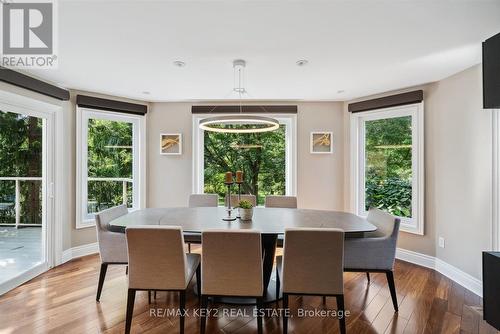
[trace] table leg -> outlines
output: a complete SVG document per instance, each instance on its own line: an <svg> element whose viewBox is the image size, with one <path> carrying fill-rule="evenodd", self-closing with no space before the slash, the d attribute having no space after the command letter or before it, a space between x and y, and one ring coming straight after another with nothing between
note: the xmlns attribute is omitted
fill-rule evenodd
<svg viewBox="0 0 500 334"><path fill-rule="evenodd" d="M263 262L263 277L264 291L267 291L271 277L272 273L276 250L277 242L277 234L262 234L262 240Z"/></svg>

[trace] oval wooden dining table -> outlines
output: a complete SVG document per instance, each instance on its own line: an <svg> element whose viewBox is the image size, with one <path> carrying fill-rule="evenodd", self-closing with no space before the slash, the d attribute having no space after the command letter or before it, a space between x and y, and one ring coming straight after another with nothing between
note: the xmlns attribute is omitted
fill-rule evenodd
<svg viewBox="0 0 500 334"><path fill-rule="evenodd" d="M134 211L110 222L110 229L117 232L125 232L126 227L141 225L160 225L181 226L184 232L197 233L213 229L228 229L232 230L249 229L260 231L262 236L264 288L267 293L264 302L271 302L277 300L275 289L269 285L275 285L274 281L270 284L277 243L278 235L283 234L287 228L303 227L314 228L339 228L345 232L346 238L361 237L367 232L375 231L376 227L365 219L350 213L334 211L303 209L275 208L267 208L255 207L252 221L242 221L238 219L233 221L224 221L223 219L227 214L226 208L220 207L184 208L151 208ZM240 300L234 302L240 304Z"/></svg>

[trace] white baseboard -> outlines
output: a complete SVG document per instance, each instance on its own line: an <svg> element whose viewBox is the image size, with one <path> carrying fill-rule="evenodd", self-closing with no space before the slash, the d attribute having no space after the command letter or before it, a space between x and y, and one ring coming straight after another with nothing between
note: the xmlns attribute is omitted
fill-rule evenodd
<svg viewBox="0 0 500 334"><path fill-rule="evenodd" d="M79 246L68 249L63 251L62 258L62 262L61 264L71 260L77 258L88 255L94 254L99 252L98 243L96 242L97 243L93 243Z"/></svg>
<svg viewBox="0 0 500 334"><path fill-rule="evenodd" d="M482 297L482 281L461 270L438 258L424 254L400 248L397 248L396 257L401 260L415 264L438 271L438 272L451 279L472 292L481 297Z"/></svg>

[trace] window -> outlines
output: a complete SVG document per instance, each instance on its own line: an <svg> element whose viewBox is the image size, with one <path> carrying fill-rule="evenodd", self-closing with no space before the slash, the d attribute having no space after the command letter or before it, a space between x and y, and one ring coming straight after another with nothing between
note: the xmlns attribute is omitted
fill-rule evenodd
<svg viewBox="0 0 500 334"><path fill-rule="evenodd" d="M352 114L352 153L354 173L353 205L357 214L365 216L370 208L378 208L401 218L401 229L408 232L423 234L423 117L422 104L413 105Z"/></svg>
<svg viewBox="0 0 500 334"><path fill-rule="evenodd" d="M227 189L223 182L225 172L241 170L244 172L245 182L241 188L242 194L252 194L256 196L258 205L263 205L267 195L295 195L295 128L296 120L295 116L272 116L280 121L280 129L271 132L247 134L239 134L219 133L199 130L199 122L203 117L195 116L193 125L195 136L194 142L195 146L195 179L193 193L217 193L222 206Z"/></svg>
<svg viewBox="0 0 500 334"><path fill-rule="evenodd" d="M144 197L142 189L143 185L143 163L145 150L139 146L144 144L144 116L137 116L99 111L79 108L79 121L78 128L80 140L78 144L79 171L78 175L80 189L78 192L80 197L77 202L81 206L78 214L77 227L93 226L95 213L114 206L124 204L131 210L143 207Z"/></svg>

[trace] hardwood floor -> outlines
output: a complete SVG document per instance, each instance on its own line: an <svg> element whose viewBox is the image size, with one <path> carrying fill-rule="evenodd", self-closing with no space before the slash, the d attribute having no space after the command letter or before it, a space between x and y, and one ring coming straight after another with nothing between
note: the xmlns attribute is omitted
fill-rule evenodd
<svg viewBox="0 0 500 334"><path fill-rule="evenodd" d="M345 273L345 291L346 309L352 313L347 319L347 333L498 333L485 323L473 308L481 303L480 298L437 272L397 260L395 271L396 285L400 310L398 314L394 313L384 274L373 274L369 285L364 273ZM96 254L69 262L46 273L0 297L0 333L124 333L127 283L124 266L109 266L100 303L94 302L100 262ZM159 292L156 300L148 306L147 293L139 291L135 303L132 333L179 333L179 318L174 315L159 314L157 310L174 309L178 304L178 295ZM207 325L207 333L257 333L257 322L252 316L252 307L233 308L233 313L238 310L240 314L221 314L225 308L229 313L230 305L211 305L219 310L219 317L209 318ZM289 320L289 333L338 333L338 322L336 318L307 317L303 318L296 317ZM300 309L335 309L335 298L328 299L325 307L320 297L293 297L290 304L293 313ZM190 316L186 318L186 333L199 333L199 318L191 315L199 304L192 288L186 297ZM281 317L271 316L264 319L264 333L281 333ZM157 316L151 316L154 311Z"/></svg>

